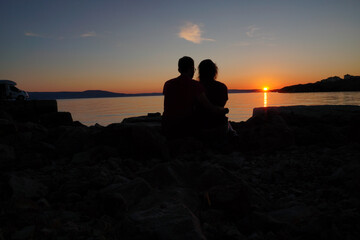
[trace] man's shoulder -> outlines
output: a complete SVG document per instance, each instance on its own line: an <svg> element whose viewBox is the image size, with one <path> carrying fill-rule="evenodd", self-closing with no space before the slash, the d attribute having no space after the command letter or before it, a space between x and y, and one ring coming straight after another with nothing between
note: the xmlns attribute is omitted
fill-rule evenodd
<svg viewBox="0 0 360 240"><path fill-rule="evenodd" d="M175 81L180 77L175 77L177 78L173 78L166 81L165 84L170 83Z"/></svg>
<svg viewBox="0 0 360 240"><path fill-rule="evenodd" d="M178 81L176 80L179 78L172 78L174 79L167 80L164 85L164 90L168 88L172 88L172 86L176 86Z"/></svg>
<svg viewBox="0 0 360 240"><path fill-rule="evenodd" d="M186 77L179 76L179 77L174 78L166 81L165 84L165 85L172 84L178 84L176 83L180 84L184 83L198 86L199 85L201 84L197 81L193 79Z"/></svg>

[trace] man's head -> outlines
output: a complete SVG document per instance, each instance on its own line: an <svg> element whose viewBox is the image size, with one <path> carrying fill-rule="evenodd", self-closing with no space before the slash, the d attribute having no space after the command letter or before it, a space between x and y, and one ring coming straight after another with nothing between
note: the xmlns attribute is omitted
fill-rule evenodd
<svg viewBox="0 0 360 240"><path fill-rule="evenodd" d="M178 62L178 70L182 75L186 75L192 78L194 74L195 71L194 66L194 61L191 57L185 56L181 58L180 58Z"/></svg>

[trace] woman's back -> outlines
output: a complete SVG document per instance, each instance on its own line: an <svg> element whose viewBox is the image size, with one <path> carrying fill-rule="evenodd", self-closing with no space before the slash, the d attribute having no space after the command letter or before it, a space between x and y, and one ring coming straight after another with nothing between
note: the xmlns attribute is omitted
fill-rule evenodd
<svg viewBox="0 0 360 240"><path fill-rule="evenodd" d="M201 85L205 88L205 93L209 101L215 106L224 107L228 99L228 94L226 85L220 82L215 80L217 75L218 69L215 63L213 63L210 59L206 59L201 62L198 67L199 71L199 78ZM227 118L224 113L223 115L214 114L200 107L199 107L198 111L198 115L200 124L203 128L215 128L227 124Z"/></svg>
<svg viewBox="0 0 360 240"><path fill-rule="evenodd" d="M217 81L214 81L210 83L205 85L203 84L204 90L205 88L205 93L210 102L215 106L224 107L228 99L227 89L226 85L222 83ZM214 114L200 107L198 113L200 124L203 128L214 128L227 124L227 118L224 114L220 115L218 114Z"/></svg>
<svg viewBox="0 0 360 240"><path fill-rule="evenodd" d="M210 102L215 105L218 106L224 107L228 99L228 90L225 84L215 80L212 81L205 84L202 84L205 90L206 95Z"/></svg>

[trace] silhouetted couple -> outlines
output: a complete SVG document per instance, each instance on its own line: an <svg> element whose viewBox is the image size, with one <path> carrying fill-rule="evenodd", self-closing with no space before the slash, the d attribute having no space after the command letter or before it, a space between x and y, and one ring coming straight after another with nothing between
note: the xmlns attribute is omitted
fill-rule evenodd
<svg viewBox="0 0 360 240"><path fill-rule="evenodd" d="M229 130L228 120L226 116L228 109L224 107L228 99L227 89L226 85L215 80L217 76L218 69L215 63L208 59L202 61L198 66L199 76L199 82L192 79L195 73L194 62L192 58L186 56L179 59L178 66L179 76L166 82L163 89L164 99L163 128L165 134L169 137L196 136L205 132L214 132L226 134Z"/></svg>

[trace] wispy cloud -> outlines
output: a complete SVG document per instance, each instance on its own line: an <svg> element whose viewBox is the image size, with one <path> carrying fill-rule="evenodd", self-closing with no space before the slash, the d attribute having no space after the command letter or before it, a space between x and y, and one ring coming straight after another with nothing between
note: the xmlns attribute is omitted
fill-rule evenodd
<svg viewBox="0 0 360 240"><path fill-rule="evenodd" d="M44 38L48 38L48 36L40 34L39 34L32 32L25 32L24 35L30 37L35 37Z"/></svg>
<svg viewBox="0 0 360 240"><path fill-rule="evenodd" d="M40 34L32 32L25 32L24 35L28 37L44 38L46 39L61 40L65 38L61 36L57 37L45 34Z"/></svg>
<svg viewBox="0 0 360 240"><path fill-rule="evenodd" d="M178 34L179 37L191 42L198 44L204 41L216 41L213 39L207 38L203 38L202 35L203 31L200 29L200 25L194 24L190 22L187 22L185 25L180 28L180 32Z"/></svg>
<svg viewBox="0 0 360 240"><path fill-rule="evenodd" d="M246 33L247 36L251 38L252 38L254 37L256 32L260 30L260 28L259 28L254 25L248 27L248 31Z"/></svg>
<svg viewBox="0 0 360 240"><path fill-rule="evenodd" d="M272 47L277 45L274 42L276 39L269 35L263 32L262 29L254 25L252 25L248 27L247 26L246 37L242 37L241 41L238 42L233 45L243 47L254 46L265 46Z"/></svg>
<svg viewBox="0 0 360 240"><path fill-rule="evenodd" d="M80 34L79 34L72 36L62 37L64 36L53 36L44 34L40 34L33 32L29 31L25 31L27 32L24 32L24 35L28 37L44 38L49 39L57 40L72 39L83 38L96 37L98 36L95 31L91 31Z"/></svg>
<svg viewBox="0 0 360 240"><path fill-rule="evenodd" d="M243 41L241 41L234 44L236 46L245 47L253 45L249 42Z"/></svg>
<svg viewBox="0 0 360 240"><path fill-rule="evenodd" d="M89 31L91 32L87 32L80 35L82 38L92 37L96 37L97 35L95 31Z"/></svg>

